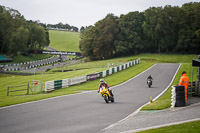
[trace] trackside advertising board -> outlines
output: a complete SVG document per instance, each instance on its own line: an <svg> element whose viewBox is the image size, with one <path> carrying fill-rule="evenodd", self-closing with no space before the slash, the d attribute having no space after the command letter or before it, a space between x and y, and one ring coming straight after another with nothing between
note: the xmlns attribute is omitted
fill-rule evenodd
<svg viewBox="0 0 200 133"><path fill-rule="evenodd" d="M81 56L83 55L79 52L75 52L63 51L54 51L40 50L29 50L28 53L37 54L46 54L59 55L70 55L77 56Z"/></svg>
<svg viewBox="0 0 200 133"><path fill-rule="evenodd" d="M87 80L91 81L92 80L97 80L95 79L99 78L99 73L97 73L93 74L87 75Z"/></svg>

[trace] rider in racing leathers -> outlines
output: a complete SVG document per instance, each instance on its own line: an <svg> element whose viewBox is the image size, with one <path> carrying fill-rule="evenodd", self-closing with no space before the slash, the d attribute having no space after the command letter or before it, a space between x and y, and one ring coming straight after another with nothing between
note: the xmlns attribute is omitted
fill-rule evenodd
<svg viewBox="0 0 200 133"><path fill-rule="evenodd" d="M150 80L152 81L153 79L151 75L150 74L147 78L147 81Z"/></svg>
<svg viewBox="0 0 200 133"><path fill-rule="evenodd" d="M100 90L101 87L102 89L102 85L103 86L108 89L109 93L110 91L111 96L114 96L112 90L108 88L110 87L109 84L108 85L105 81L104 83L104 79L100 79L100 85L99 83L98 94Z"/></svg>

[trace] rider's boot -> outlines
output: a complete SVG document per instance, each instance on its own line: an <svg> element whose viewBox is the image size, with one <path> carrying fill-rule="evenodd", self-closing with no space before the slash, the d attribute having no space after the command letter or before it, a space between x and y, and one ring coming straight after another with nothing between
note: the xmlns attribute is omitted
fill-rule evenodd
<svg viewBox="0 0 200 133"><path fill-rule="evenodd" d="M111 89L110 92L111 96L115 96L114 95L112 91Z"/></svg>

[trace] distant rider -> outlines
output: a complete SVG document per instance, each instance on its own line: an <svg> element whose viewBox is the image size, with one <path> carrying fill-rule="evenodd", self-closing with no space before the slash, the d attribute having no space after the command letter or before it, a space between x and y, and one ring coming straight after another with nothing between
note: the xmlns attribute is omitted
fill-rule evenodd
<svg viewBox="0 0 200 133"><path fill-rule="evenodd" d="M150 74L147 78L147 82L148 80L152 81L153 79Z"/></svg>
<svg viewBox="0 0 200 133"><path fill-rule="evenodd" d="M103 86L107 89L108 89L109 93L110 91L111 96L113 96L112 90L108 88L110 87L109 84L108 85L105 81L104 83L104 79L100 79L100 85L99 83L98 94L100 90Z"/></svg>

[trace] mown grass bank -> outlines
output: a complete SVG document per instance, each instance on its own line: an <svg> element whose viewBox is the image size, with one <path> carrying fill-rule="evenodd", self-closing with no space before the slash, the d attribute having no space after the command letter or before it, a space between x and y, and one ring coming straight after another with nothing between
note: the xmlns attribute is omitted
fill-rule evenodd
<svg viewBox="0 0 200 133"><path fill-rule="evenodd" d="M71 32L63 31L53 30L49 30L50 44L49 46L57 50L62 51L79 52L80 52L79 45L80 37L79 39L80 33L78 32Z"/></svg>
<svg viewBox="0 0 200 133"><path fill-rule="evenodd" d="M192 122L188 122L183 124L168 126L160 128L153 129L145 131L137 132L140 133L199 133L200 131L200 121L196 121Z"/></svg>

